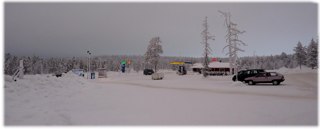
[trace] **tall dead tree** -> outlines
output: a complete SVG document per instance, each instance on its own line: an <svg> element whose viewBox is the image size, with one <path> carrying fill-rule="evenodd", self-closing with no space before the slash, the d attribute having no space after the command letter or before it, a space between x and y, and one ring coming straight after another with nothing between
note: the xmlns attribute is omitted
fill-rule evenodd
<svg viewBox="0 0 320 129"><path fill-rule="evenodd" d="M234 69L234 73L237 73L238 71L238 66L237 61L238 57L237 55L238 51L245 52L237 46L242 45L246 46L246 44L241 40L239 40L238 36L241 34L245 33L245 31L241 31L237 28L237 24L231 21L231 14L228 12L217 11L223 15L225 19L225 25L227 26L227 30L226 41L227 45L223 48L223 50L227 48L229 49L229 52L225 55L229 55L230 70Z"/></svg>
<svg viewBox="0 0 320 129"><path fill-rule="evenodd" d="M209 30L208 32L209 25L208 27L207 17L205 17L205 19L203 23L203 29L204 29L201 34L202 36L202 40L204 41L200 42L204 45L204 50L203 57L204 55L203 64L204 67L202 72L204 77L207 77L207 72L209 68L209 61L208 57L209 59L209 54L211 54L212 48L211 50L209 43L207 42L211 39L214 40L214 37L210 35Z"/></svg>

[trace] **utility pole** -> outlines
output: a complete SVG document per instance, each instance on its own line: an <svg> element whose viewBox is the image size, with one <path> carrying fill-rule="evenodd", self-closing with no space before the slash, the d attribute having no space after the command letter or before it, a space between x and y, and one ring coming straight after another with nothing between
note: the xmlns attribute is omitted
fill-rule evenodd
<svg viewBox="0 0 320 129"><path fill-rule="evenodd" d="M91 71L90 67L91 61L91 52L89 51L86 52L89 54L88 63L88 68L87 75L87 79L89 79L89 73L91 76Z"/></svg>
<svg viewBox="0 0 320 129"><path fill-rule="evenodd" d="M256 59L255 50L253 54L254 58L254 69L256 69L256 64L257 66Z"/></svg>
<svg viewBox="0 0 320 129"><path fill-rule="evenodd" d="M43 59L41 59L41 74L43 74Z"/></svg>

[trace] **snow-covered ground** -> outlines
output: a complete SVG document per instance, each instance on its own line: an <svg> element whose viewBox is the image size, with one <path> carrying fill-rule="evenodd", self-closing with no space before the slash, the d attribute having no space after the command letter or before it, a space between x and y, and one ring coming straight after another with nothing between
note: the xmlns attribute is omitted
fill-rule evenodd
<svg viewBox="0 0 320 129"><path fill-rule="evenodd" d="M180 76L171 71L161 71L165 73L165 80L151 80L151 76L145 76L140 73L131 72L127 73L108 72L108 78L102 78L90 80L68 73L59 78L49 75L25 75L24 79L21 79L16 82L11 81L10 77L5 76L5 125L317 125L317 91L318 87L317 82L317 70L303 70L293 70L279 69L278 71L284 74L286 79L280 86L274 86L270 84L261 84L254 86L249 86L245 84L231 81L231 76L212 76L205 78L195 73L189 72L188 75Z"/></svg>

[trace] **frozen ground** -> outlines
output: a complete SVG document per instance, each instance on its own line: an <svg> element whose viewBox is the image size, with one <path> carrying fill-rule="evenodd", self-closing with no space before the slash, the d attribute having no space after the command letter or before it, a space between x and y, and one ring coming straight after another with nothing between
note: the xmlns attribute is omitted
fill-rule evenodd
<svg viewBox="0 0 320 129"><path fill-rule="evenodd" d="M221 77L215 76L204 78L200 75L192 73L184 76L180 76L171 71L162 71L166 74L164 80L151 80L151 76L145 76L140 73L133 72L124 74L115 72L108 72L108 78L103 79L89 80L77 76L71 73L67 73L61 78L57 78L50 75L26 75L24 79L12 82L7 75L5 79L5 125L317 125L317 87L317 70L296 70L280 69L279 71L285 75L285 82L278 86L274 86L270 84L264 84L253 86L249 86L242 83L237 83L230 81L232 76L225 76Z"/></svg>

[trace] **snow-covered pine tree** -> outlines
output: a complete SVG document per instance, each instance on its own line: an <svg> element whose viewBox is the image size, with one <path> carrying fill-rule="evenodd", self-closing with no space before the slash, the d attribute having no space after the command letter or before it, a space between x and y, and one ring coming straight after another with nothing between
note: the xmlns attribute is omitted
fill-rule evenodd
<svg viewBox="0 0 320 129"><path fill-rule="evenodd" d="M139 62L134 62L133 65L133 70L137 72L139 72L141 70L141 66L142 62L138 63Z"/></svg>
<svg viewBox="0 0 320 129"><path fill-rule="evenodd" d="M306 54L305 47L303 47L300 41L299 41L297 45L294 49L295 53L295 58L297 61L300 67L301 70L301 65L304 65L306 61Z"/></svg>
<svg viewBox="0 0 320 129"><path fill-rule="evenodd" d="M288 55L284 52L283 51L279 57L281 61L281 66L283 66L287 68L289 68L290 61Z"/></svg>
<svg viewBox="0 0 320 129"><path fill-rule="evenodd" d="M12 62L12 57L10 53L6 53L5 56L5 67L4 68L5 74L12 74L12 73L11 70L12 72L12 67L10 67L10 63Z"/></svg>
<svg viewBox="0 0 320 129"><path fill-rule="evenodd" d="M132 66L134 71L139 72L142 68L143 62L143 58L139 57L138 56L135 60L135 61L132 62Z"/></svg>
<svg viewBox="0 0 320 129"><path fill-rule="evenodd" d="M11 65L9 65L12 60L12 57L10 53L6 53L5 56L5 68L4 66L5 70L4 68L5 74L8 74L10 70L9 71L9 66Z"/></svg>
<svg viewBox="0 0 320 129"><path fill-rule="evenodd" d="M31 57L31 73L29 74L40 74L41 72L41 58L38 56L33 55L33 57Z"/></svg>
<svg viewBox="0 0 320 129"><path fill-rule="evenodd" d="M19 61L18 57L14 56L9 53L6 53L5 56L5 68L4 70L6 75L12 75L15 71L19 65Z"/></svg>
<svg viewBox="0 0 320 129"><path fill-rule="evenodd" d="M204 41L200 42L204 45L204 50L203 57L204 55L203 64L204 68L202 72L204 77L207 77L207 73L206 72L209 68L209 56L207 55L211 54L212 49L211 49L209 44L208 41L208 40L212 39L214 40L213 36L211 36L208 30L208 26L209 28L207 21L207 17L205 17L205 19L203 23L203 30L201 34L202 36L202 40Z"/></svg>
<svg viewBox="0 0 320 129"><path fill-rule="evenodd" d="M154 66L155 73L157 70L157 66L159 62L160 57L160 54L164 53L163 52L162 47L160 43L161 43L160 37L156 37L152 38L149 42L149 43L146 53L144 54L145 58L145 60L146 64L150 64Z"/></svg>
<svg viewBox="0 0 320 129"><path fill-rule="evenodd" d="M313 70L318 64L318 44L312 39L307 49L307 62L308 66L312 68Z"/></svg>
<svg viewBox="0 0 320 129"><path fill-rule="evenodd" d="M33 70L32 72L32 61L30 57L22 57L23 61L24 59L24 64L25 74L32 74Z"/></svg>

